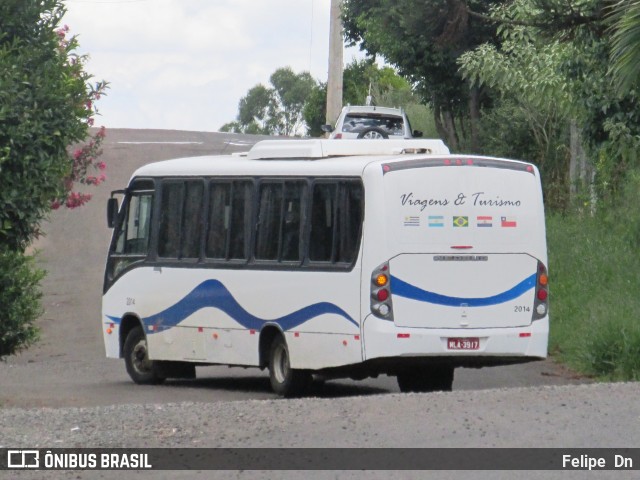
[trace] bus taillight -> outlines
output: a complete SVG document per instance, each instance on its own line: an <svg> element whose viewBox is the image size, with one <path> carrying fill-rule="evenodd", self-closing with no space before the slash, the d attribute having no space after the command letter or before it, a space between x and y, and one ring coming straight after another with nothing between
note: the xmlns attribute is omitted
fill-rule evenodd
<svg viewBox="0 0 640 480"><path fill-rule="evenodd" d="M372 274L371 279L371 310L374 315L385 320L393 320L392 305L390 291L390 280L389 265L385 263L376 268Z"/></svg>
<svg viewBox="0 0 640 480"><path fill-rule="evenodd" d="M376 276L375 281L376 285L380 287L386 286L388 282L388 276L383 273L381 273Z"/></svg>
<svg viewBox="0 0 640 480"><path fill-rule="evenodd" d="M377 293L377 297L378 301L384 302L385 301L388 299L389 294L388 290L384 289L380 289Z"/></svg>
<svg viewBox="0 0 640 480"><path fill-rule="evenodd" d="M534 311L532 319L535 320L543 318L548 313L548 275L546 267L542 262L538 262L538 269L536 281L534 305Z"/></svg>

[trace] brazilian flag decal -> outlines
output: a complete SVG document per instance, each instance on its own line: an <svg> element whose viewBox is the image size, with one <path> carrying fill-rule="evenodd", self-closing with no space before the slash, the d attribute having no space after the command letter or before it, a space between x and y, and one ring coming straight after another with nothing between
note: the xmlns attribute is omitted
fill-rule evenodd
<svg viewBox="0 0 640 480"><path fill-rule="evenodd" d="M466 216L454 216L453 219L453 227L467 227L469 226L468 217Z"/></svg>

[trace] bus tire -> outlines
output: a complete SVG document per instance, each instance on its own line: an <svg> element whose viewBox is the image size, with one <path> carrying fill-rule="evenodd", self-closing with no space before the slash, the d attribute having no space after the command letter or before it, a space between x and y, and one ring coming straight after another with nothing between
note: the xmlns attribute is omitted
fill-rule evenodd
<svg viewBox="0 0 640 480"><path fill-rule="evenodd" d="M388 139L388 134L384 130L375 127L371 127L364 130L356 137L359 139Z"/></svg>
<svg viewBox="0 0 640 480"><path fill-rule="evenodd" d="M312 380L312 377L309 371L290 368L290 364L288 348L285 340L280 334L272 341L269 357L269 365L270 381L273 391L284 398L298 397L303 395L307 392Z"/></svg>
<svg viewBox="0 0 640 480"><path fill-rule="evenodd" d="M165 376L159 375L156 363L148 358L147 340L142 328L143 327L137 326L130 331L127 336L124 344L123 353L127 372L133 381L137 384L148 385L159 384L165 381Z"/></svg>
<svg viewBox="0 0 640 480"><path fill-rule="evenodd" d="M451 391L454 377L454 367L445 365L401 371L397 375L397 381L401 392L423 392L446 391Z"/></svg>

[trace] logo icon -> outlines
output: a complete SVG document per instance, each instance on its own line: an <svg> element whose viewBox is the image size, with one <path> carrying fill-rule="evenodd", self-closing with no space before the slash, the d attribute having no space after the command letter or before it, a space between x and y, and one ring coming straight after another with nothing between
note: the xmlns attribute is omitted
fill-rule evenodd
<svg viewBox="0 0 640 480"><path fill-rule="evenodd" d="M35 469L39 468L39 450L7 450L7 468L12 469Z"/></svg>

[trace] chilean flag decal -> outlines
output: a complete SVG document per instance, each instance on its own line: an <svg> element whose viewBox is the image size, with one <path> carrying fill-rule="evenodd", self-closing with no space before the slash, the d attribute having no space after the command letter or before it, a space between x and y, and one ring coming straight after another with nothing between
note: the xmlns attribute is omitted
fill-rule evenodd
<svg viewBox="0 0 640 480"><path fill-rule="evenodd" d="M501 227L515 227L517 226L517 222L515 217L507 217L503 216L502 218L501 216Z"/></svg>

